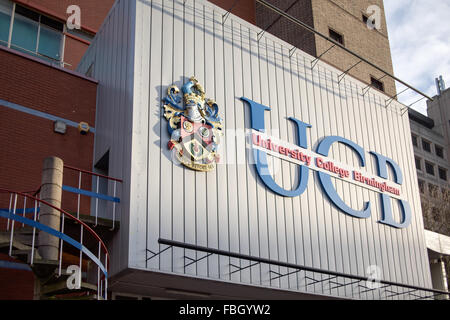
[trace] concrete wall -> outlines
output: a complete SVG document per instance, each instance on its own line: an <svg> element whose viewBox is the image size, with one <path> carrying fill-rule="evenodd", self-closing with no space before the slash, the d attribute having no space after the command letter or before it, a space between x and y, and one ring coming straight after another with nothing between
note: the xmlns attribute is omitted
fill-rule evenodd
<svg viewBox="0 0 450 320"><path fill-rule="evenodd" d="M445 147L447 151L450 150L450 89L447 89L439 96L434 97L434 101L427 101L427 107L428 116L435 121L435 130L441 134L444 138L446 143ZM450 157L446 157L449 162L450 167Z"/></svg>

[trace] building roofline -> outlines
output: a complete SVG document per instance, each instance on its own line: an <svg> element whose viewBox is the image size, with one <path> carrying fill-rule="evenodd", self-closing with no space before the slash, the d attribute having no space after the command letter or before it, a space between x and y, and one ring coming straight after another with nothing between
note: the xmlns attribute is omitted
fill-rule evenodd
<svg viewBox="0 0 450 320"><path fill-rule="evenodd" d="M434 120L418 112L413 109L409 109L408 112L408 113L410 120L414 121L430 129L434 128L435 124Z"/></svg>

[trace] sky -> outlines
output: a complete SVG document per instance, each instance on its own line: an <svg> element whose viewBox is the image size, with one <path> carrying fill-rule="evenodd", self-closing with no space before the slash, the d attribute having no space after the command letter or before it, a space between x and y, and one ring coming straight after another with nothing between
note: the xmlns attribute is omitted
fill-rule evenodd
<svg viewBox="0 0 450 320"><path fill-rule="evenodd" d="M384 0L385 9L395 76L432 97L437 95L435 80L438 76L442 75L447 87L450 87L450 0ZM408 106L423 97L410 90L397 97L401 102ZM410 107L426 115L426 98ZM397 82L397 92L401 92L405 87Z"/></svg>

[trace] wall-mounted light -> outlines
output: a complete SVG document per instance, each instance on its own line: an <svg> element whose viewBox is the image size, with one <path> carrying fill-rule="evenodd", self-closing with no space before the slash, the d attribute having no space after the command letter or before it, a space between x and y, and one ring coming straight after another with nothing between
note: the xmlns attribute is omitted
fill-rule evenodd
<svg viewBox="0 0 450 320"><path fill-rule="evenodd" d="M90 127L88 123L84 122L80 122L78 127L80 134L85 135L87 135L89 133L90 129Z"/></svg>
<svg viewBox="0 0 450 320"><path fill-rule="evenodd" d="M57 133L61 134L65 134L67 130L67 124L65 122L58 120L54 122L54 132Z"/></svg>

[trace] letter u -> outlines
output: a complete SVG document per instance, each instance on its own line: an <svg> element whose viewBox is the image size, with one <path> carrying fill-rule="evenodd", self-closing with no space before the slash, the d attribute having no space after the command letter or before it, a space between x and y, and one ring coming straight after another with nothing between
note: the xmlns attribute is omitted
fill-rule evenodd
<svg viewBox="0 0 450 320"><path fill-rule="evenodd" d="M309 176L309 171L308 167L302 165L299 171L298 186L292 191L282 188L275 182L269 169L266 152L257 149L253 149L254 163L259 176L263 182L269 189L278 194L285 197L296 197L304 193L307 187ZM272 110L270 108L255 102L249 99L242 97L241 99L249 104L251 112L251 125L252 129L262 132L265 132L264 112ZM307 129L312 127L310 125L293 118L288 118L296 124L298 144L297 145L302 148L307 149Z"/></svg>

